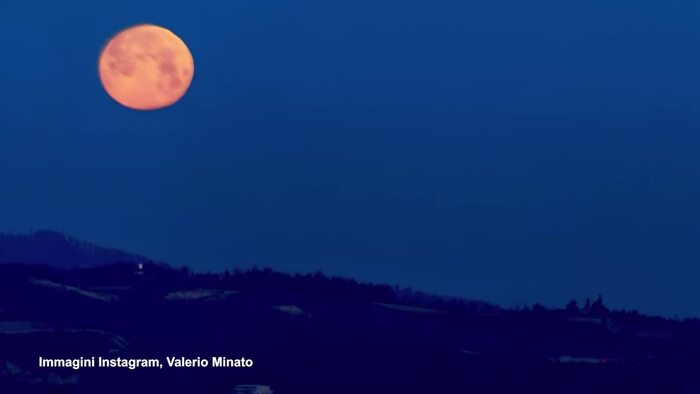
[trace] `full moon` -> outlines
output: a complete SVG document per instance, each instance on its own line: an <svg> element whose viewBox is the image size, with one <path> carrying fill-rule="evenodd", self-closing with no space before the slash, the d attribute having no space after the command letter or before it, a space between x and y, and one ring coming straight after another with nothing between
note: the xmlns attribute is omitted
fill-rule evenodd
<svg viewBox="0 0 700 394"><path fill-rule="evenodd" d="M191 85L194 73L194 63L193 58L187 46L179 37L169 30L159 26L146 24L128 28L115 35L104 48L99 59L99 76L105 90L115 101L129 108L137 110L156 110L173 105L183 97Z"/></svg>

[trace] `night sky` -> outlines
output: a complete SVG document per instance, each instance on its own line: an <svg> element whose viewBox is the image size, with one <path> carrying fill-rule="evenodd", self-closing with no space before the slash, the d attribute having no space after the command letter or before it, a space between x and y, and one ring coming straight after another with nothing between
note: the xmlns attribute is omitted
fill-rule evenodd
<svg viewBox="0 0 700 394"><path fill-rule="evenodd" d="M700 3L694 0L491 1L409 0L338 1L318 0L137 0L103 1L0 0L0 231L58 230L86 240L201 270L216 270L256 264L290 272L325 272L369 281L395 283L437 293L482 299L508 306L537 302L560 307L570 299L603 294L609 305L668 315L700 315ZM190 93L174 107L154 112L134 112L118 105L102 90L96 70L98 54L108 38L124 27L143 22L164 25L188 43L197 65Z"/></svg>

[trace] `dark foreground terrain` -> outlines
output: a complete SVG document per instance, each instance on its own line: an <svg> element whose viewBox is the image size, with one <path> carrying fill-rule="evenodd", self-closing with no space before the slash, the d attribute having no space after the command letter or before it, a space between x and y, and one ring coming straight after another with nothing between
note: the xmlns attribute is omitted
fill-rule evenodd
<svg viewBox="0 0 700 394"><path fill-rule="evenodd" d="M598 302L581 311L572 304L567 310L532 309L508 312L485 304L429 297L385 286L362 285L351 281L315 275L293 277L262 270L220 275L197 275L155 264L121 264L92 268L57 269L33 265L0 264L0 393L267 393L443 393L700 393L700 324L696 321L679 322L608 311ZM38 368L38 356L46 358L103 357L112 358L161 358L165 364L165 356L249 358L255 361L252 368L83 369Z"/></svg>
<svg viewBox="0 0 700 394"><path fill-rule="evenodd" d="M697 320L675 321L607 310L600 299L579 307L573 302L562 310L548 310L538 306L521 310L505 310L483 303L437 297L386 286L359 284L353 281L316 275L292 276L265 270L201 275L151 262L102 264L90 267L84 264L66 265L64 261L108 259L114 253L66 240L55 234L44 234L35 239L21 238L21 248L11 239L6 240L5 256L19 255L19 249L51 247L54 252L40 254L41 264L0 264L0 393L207 393L473 393L700 393L700 324ZM39 359L94 357L133 359L157 358L163 361L164 369L92 368L38 368ZM214 356L253 359L253 368L168 368L167 356L209 359ZM58 253L71 256L50 267L52 256Z"/></svg>

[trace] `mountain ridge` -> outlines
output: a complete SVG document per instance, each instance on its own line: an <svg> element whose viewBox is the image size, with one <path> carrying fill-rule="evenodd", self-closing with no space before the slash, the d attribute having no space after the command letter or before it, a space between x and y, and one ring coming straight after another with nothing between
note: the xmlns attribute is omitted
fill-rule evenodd
<svg viewBox="0 0 700 394"><path fill-rule="evenodd" d="M696 368L700 353L700 320L668 320L632 312L607 310L600 299L581 309L573 302L564 309L548 309L540 306L519 310L492 309L482 305L452 302L399 291L388 285L361 284L351 279L328 277L322 274L291 275L259 268L220 273L199 273L157 264L118 263L106 266L66 270L42 265L3 264L0 273L0 391L12 393L107 393L140 392L144 386L159 387L161 392L189 394L196 392L232 393L252 382L282 393L417 393L460 392L489 393L532 392L547 394L578 393L699 393ZM37 368L38 357L73 359L87 355L112 358L219 357L255 359L255 368L238 370L198 368L156 371L124 372L111 369L74 370Z"/></svg>
<svg viewBox="0 0 700 394"><path fill-rule="evenodd" d="M70 236L51 230L40 230L27 234L16 234L0 233L0 264L8 263L40 264L60 268L80 268L98 266L119 262L154 262L150 259L139 255L126 252L113 248L104 247L93 243L82 241Z"/></svg>

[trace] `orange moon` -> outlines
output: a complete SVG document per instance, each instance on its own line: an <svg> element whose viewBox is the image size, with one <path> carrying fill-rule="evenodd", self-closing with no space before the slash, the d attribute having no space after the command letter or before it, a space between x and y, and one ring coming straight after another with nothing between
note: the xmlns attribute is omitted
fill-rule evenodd
<svg viewBox="0 0 700 394"><path fill-rule="evenodd" d="M192 55L186 44L176 35L168 29L154 25L146 24L129 27L115 35L104 48L100 56L98 64L100 79L105 90L115 101L129 108L137 110L156 110L173 105L185 95L191 85L194 74L194 63Z"/></svg>

